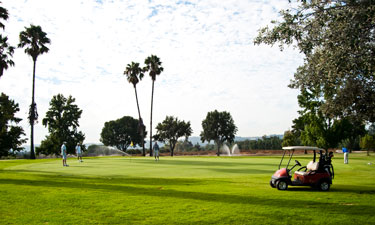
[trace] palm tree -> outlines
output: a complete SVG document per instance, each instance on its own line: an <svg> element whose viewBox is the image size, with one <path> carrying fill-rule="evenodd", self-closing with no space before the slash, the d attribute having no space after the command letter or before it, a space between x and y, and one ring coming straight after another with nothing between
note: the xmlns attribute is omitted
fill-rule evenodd
<svg viewBox="0 0 375 225"><path fill-rule="evenodd" d="M7 69L8 69L9 66L14 66L14 62L10 59L13 55L14 51L14 47L10 46L7 41L8 41L8 38L7 37L0 34L0 78L3 74L3 71ZM7 9L0 7L0 19L5 20L7 20L9 17ZM5 25L0 21L0 28L5 29Z"/></svg>
<svg viewBox="0 0 375 225"><path fill-rule="evenodd" d="M30 27L25 27L25 31L20 32L19 38L20 40L18 47L22 48L26 46L25 53L31 56L33 60L33 71L32 94L32 102L30 106L29 115L29 122L31 126L31 154L30 158L35 160L34 143L34 124L37 120L38 116L36 107L35 98L35 74L36 62L39 55L43 54L48 52L49 50L46 46L46 44L50 44L50 40L45 32L43 32L41 27L39 26L30 25Z"/></svg>
<svg viewBox="0 0 375 225"><path fill-rule="evenodd" d="M139 121L138 130L142 138L142 142L143 156L145 156L146 155L145 150L144 143L145 125L144 127L143 121L141 117L138 99L136 86L143 77L144 75L142 68L139 65L139 63L131 62L131 64L128 64L124 72L124 76L125 74L129 83L133 84L133 85L135 92L137 106L139 117Z"/></svg>
<svg viewBox="0 0 375 225"><path fill-rule="evenodd" d="M163 70L163 67L161 67L161 63L160 58L159 59L156 55L152 55L148 57L145 60L146 68L145 66L144 71L149 71L149 74L152 79L152 88L151 105L150 124L150 156L152 156L152 124L153 106L153 102L154 88L154 84L157 75L160 75Z"/></svg>

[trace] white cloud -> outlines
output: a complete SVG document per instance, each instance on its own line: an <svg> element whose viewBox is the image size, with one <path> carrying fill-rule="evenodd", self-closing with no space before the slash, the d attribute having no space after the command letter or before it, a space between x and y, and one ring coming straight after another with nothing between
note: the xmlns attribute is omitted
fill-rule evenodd
<svg viewBox="0 0 375 225"><path fill-rule="evenodd" d="M216 109L230 111L239 129L238 135L251 136L275 133L280 133L289 128L298 108L296 97L298 92L287 87L297 66L302 64L302 57L294 49L287 49L281 53L277 47L263 46L254 46L252 42L257 34L257 30L279 16L277 11L288 6L287 1L247 1L243 0L223 1L105 1L85 1L69 0L63 1L31 0L25 1L3 0L2 6L8 9L10 16L5 31L13 45L17 45L19 32L31 24L40 25L51 39L50 52L39 57L37 63L36 100L41 121L49 107L49 102L53 95L60 93L75 97L78 105L82 110L81 129L86 135L86 142L98 142L104 122L129 115L137 118L137 112L133 88L125 79L123 72L127 64L133 61L142 63L147 56L155 54L161 58L165 70L157 79L155 85L154 112L154 127L168 115L174 115L185 121L190 121L195 135L201 133L201 122L209 111ZM23 118L22 124L28 136L27 111L31 101L31 86L32 60L19 48L14 55L16 66L6 71L0 82L0 89L20 104L21 111L18 116ZM151 79L146 75L144 79L138 86L140 105L145 124L149 129L149 119L151 88ZM36 143L40 142L48 132L40 123L35 128Z"/></svg>

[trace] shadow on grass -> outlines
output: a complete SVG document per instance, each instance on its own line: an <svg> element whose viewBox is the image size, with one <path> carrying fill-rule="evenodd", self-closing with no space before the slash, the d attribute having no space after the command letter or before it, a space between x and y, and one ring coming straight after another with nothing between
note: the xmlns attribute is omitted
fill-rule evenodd
<svg viewBox="0 0 375 225"><path fill-rule="evenodd" d="M45 175L43 177L49 179L43 180L15 179L0 179L0 185L14 185L40 187L53 188L67 188L85 190L92 190L116 193L120 193L133 196L142 196L168 198L175 198L187 200L193 200L213 202L233 204L240 204L258 206L268 206L292 209L300 210L302 208L311 206L327 213L342 213L354 215L367 215L375 210L375 206L371 205L344 205L337 203L324 202L298 199L277 199L269 197L263 197L242 195L199 192L165 189L160 185L192 185L198 180L190 179L172 179L146 178L112 179L112 180L92 178L91 179L76 177L61 177ZM292 191L316 191L306 188L289 189ZM129 185L155 185L150 187L132 186Z"/></svg>

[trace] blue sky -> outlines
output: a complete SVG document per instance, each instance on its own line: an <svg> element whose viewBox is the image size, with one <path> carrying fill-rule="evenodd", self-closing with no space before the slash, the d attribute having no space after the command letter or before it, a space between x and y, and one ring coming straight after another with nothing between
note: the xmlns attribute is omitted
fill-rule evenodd
<svg viewBox="0 0 375 225"><path fill-rule="evenodd" d="M243 0L216 1L212 0L178 1L76 0L55 1L45 0L2 0L2 6L8 9L10 15L5 31L12 45L17 46L19 32L31 24L40 25L51 40L50 52L38 58L36 72L36 99L40 119L35 128L35 142L39 143L48 133L46 128L42 126L41 121L49 107L49 102L53 95L61 93L67 96L72 95L83 112L80 122L80 130L86 134L86 142L99 142L101 129L106 121L117 119L126 115L137 117L137 111L133 87L126 80L123 74L126 65L133 61L143 63L145 58L152 54L158 55L163 63L164 71L155 81L154 112L154 127L167 116L176 116L180 119L191 122L194 137L201 133L201 122L209 111L217 110L230 112L238 128L237 136L261 136L265 134L281 134L291 127L292 120L297 117L298 106L296 97L298 92L287 87L297 67L303 63L302 55L292 48L286 48L282 53L277 46L254 45L253 41L259 29L279 17L278 11L288 7L288 1L271 0L267 1ZM22 49L16 49L14 56L15 66L6 71L0 81L0 90L19 103L21 110L17 115L23 119L21 123L29 137L30 128L26 120L28 107L31 102L32 59L25 54ZM142 117L149 130L150 114L151 79L147 75L137 87Z"/></svg>

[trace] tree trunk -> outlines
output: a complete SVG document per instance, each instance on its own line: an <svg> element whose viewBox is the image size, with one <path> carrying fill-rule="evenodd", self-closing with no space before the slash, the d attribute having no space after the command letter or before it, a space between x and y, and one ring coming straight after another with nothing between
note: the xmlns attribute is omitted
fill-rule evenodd
<svg viewBox="0 0 375 225"><path fill-rule="evenodd" d="M32 113L30 121L31 129L30 139L31 139L30 159L35 159L34 142L34 130L35 112L35 76L36 64L36 60L33 60L33 74L32 91L32 98L31 115Z"/></svg>
<svg viewBox="0 0 375 225"><path fill-rule="evenodd" d="M143 122L141 117L139 105L138 100L137 94L136 85L134 85L136 100L137 106L139 117L139 122L141 126L140 130L141 129L143 129ZM140 132L142 139L142 155L144 156L146 155L144 143L144 131L140 131ZM141 122L142 120L142 124Z"/></svg>
<svg viewBox="0 0 375 225"><path fill-rule="evenodd" d="M153 103L154 87L154 79L152 82L152 90L151 103L151 107L150 122L150 156L153 156L152 145L152 125L153 109Z"/></svg>
<svg viewBox="0 0 375 225"><path fill-rule="evenodd" d="M137 107L139 116L139 122L141 118L139 105L138 100L136 86L134 85L135 94L136 98Z"/></svg>
<svg viewBox="0 0 375 225"><path fill-rule="evenodd" d="M176 145L176 143L172 143L171 141L170 145L171 157L175 156L174 155L174 149Z"/></svg>
<svg viewBox="0 0 375 225"><path fill-rule="evenodd" d="M221 145L218 141L217 143L217 147L218 145L217 152L217 156L220 156L220 147Z"/></svg>

